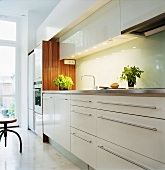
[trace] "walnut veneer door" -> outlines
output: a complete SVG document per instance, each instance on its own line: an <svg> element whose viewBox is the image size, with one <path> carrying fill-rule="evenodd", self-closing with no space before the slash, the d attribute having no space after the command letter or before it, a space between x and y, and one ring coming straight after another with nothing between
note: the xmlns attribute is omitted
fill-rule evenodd
<svg viewBox="0 0 165 170"><path fill-rule="evenodd" d="M42 62L43 60L42 69L42 81L43 85L42 89L45 90L58 90L58 87L55 87L53 81L54 79L58 77L59 74L63 74L65 76L70 76L75 84L75 65L65 65L63 60L60 61L59 52L59 44L58 42L48 41L43 41L42 44L42 49L43 47L42 54ZM75 85L71 88L74 89L75 89Z"/></svg>

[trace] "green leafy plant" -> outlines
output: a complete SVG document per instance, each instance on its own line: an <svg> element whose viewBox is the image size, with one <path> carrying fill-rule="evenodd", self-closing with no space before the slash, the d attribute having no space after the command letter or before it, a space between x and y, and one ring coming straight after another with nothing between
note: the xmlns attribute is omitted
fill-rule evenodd
<svg viewBox="0 0 165 170"><path fill-rule="evenodd" d="M128 66L123 68L125 69L124 70L121 74L120 79L121 81L124 80L128 81L128 86L130 87L134 87L135 84L136 86L136 77L140 78L142 73L145 72L139 69L141 68L133 66L132 67Z"/></svg>
<svg viewBox="0 0 165 170"><path fill-rule="evenodd" d="M74 84L71 78L67 76L65 76L61 74L62 75L57 76L59 77L53 80L54 84L54 86L58 87L59 85L59 89L64 90L66 89L69 90L73 87L71 86L74 85Z"/></svg>

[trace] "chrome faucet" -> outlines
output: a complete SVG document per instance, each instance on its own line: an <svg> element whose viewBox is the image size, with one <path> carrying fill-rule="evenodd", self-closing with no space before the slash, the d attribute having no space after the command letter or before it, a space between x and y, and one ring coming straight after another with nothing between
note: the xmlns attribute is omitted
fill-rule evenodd
<svg viewBox="0 0 165 170"><path fill-rule="evenodd" d="M93 79L93 86L94 88L93 89L97 88L95 86L95 77L92 75L84 75L82 76L81 77L81 81L82 79L82 78L86 76L87 77L92 77Z"/></svg>

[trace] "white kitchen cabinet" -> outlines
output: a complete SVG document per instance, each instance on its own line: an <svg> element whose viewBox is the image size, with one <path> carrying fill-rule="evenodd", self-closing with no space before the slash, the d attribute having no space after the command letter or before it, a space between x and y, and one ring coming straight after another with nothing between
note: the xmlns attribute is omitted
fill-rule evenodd
<svg viewBox="0 0 165 170"><path fill-rule="evenodd" d="M34 77L35 81L41 81L42 79L42 43L34 49L35 57L35 65L34 63L35 67L35 76Z"/></svg>
<svg viewBox="0 0 165 170"><path fill-rule="evenodd" d="M43 94L43 130L44 134L51 138L51 139L55 140L55 121L54 106L54 99L52 94Z"/></svg>
<svg viewBox="0 0 165 170"><path fill-rule="evenodd" d="M129 170L141 170L143 169L130 162L132 161L131 159L129 163L128 161L126 161L130 159L125 160L126 156L124 157L123 155L119 154L119 152L113 150L115 149L112 147L113 149L111 149L111 145L107 142L102 140L98 140L97 155L97 170Z"/></svg>
<svg viewBox="0 0 165 170"><path fill-rule="evenodd" d="M153 118L160 118L165 119L165 98L163 97L144 97L126 96L98 96L97 99L97 109L107 110L112 111L119 112L127 114L132 114L150 117Z"/></svg>
<svg viewBox="0 0 165 170"><path fill-rule="evenodd" d="M77 106L71 106L71 127L74 127L78 129L88 133L96 136L96 109L87 108L84 106L85 107Z"/></svg>
<svg viewBox="0 0 165 170"><path fill-rule="evenodd" d="M60 95L56 94L54 97L54 108L55 118L54 116L55 122L54 121L55 128L55 141L63 147L69 151L70 151L70 95Z"/></svg>
<svg viewBox="0 0 165 170"><path fill-rule="evenodd" d="M96 103L95 96L93 95L71 95L71 105L73 106L77 106L81 107L82 106L83 107L96 108Z"/></svg>
<svg viewBox="0 0 165 170"><path fill-rule="evenodd" d="M119 145L146 156L158 161L165 163L165 127L164 120L161 120L149 118L138 116L129 115L105 111L98 111L97 128L97 135L98 137Z"/></svg>
<svg viewBox="0 0 165 170"><path fill-rule="evenodd" d="M35 133L41 138L43 138L43 116L42 115L35 112Z"/></svg>
<svg viewBox="0 0 165 170"><path fill-rule="evenodd" d="M114 143L108 142L104 140L97 138L97 170L143 170L164 170L165 166L165 165L152 159L145 157L142 155L127 149L119 145L117 145Z"/></svg>
<svg viewBox="0 0 165 170"><path fill-rule="evenodd" d="M97 137L104 139L111 142L129 149L145 156L161 162L165 164L165 149L164 151L165 145L165 126L163 117L164 113L164 98L154 97L143 97L121 96L98 96L97 115Z"/></svg>
<svg viewBox="0 0 165 170"><path fill-rule="evenodd" d="M94 95L71 95L71 127L73 127L90 134L95 135L96 135L96 100Z"/></svg>
<svg viewBox="0 0 165 170"><path fill-rule="evenodd" d="M40 44L43 40L47 41L51 39L52 37L52 33L51 35L52 31L52 22L51 24L52 20L52 14L51 12L48 16L40 26L37 30L36 33L36 45Z"/></svg>
<svg viewBox="0 0 165 170"><path fill-rule="evenodd" d="M71 128L71 153L72 153L85 162L92 167L96 169L96 137L83 132L74 128Z"/></svg>
<svg viewBox="0 0 165 170"><path fill-rule="evenodd" d="M29 93L28 100L28 128L32 130L33 132L34 130L34 119L35 121L34 116L34 93L33 89L34 83L34 59L35 55L34 57L34 52L30 54L28 58L28 95Z"/></svg>
<svg viewBox="0 0 165 170"><path fill-rule="evenodd" d="M64 59L66 57L71 56L71 52L73 54L84 51L82 50L84 50L92 47L109 39L111 39L121 34L120 25L120 9L119 0L112 0L101 8L91 15L86 19L76 26L70 31L67 32L67 33L60 37L60 59ZM70 46L75 48L75 49L74 53L73 52L73 48L65 48L69 46L70 43ZM65 53L62 51L65 50Z"/></svg>
<svg viewBox="0 0 165 170"><path fill-rule="evenodd" d="M40 26L37 30L36 37L36 45L38 45L42 40L46 40L47 41L54 37L56 35L70 24L74 22L77 18L81 16L91 7L96 4L98 0L83 1L81 0L68 0L70 1L65 0L61 0L49 15L45 20Z"/></svg>
<svg viewBox="0 0 165 170"><path fill-rule="evenodd" d="M85 162L91 166L91 167L96 168L96 107L95 96L91 95L71 95L71 153L72 153Z"/></svg>
<svg viewBox="0 0 165 170"><path fill-rule="evenodd" d="M163 0L120 0L121 10L121 31L125 30L126 29L136 25L143 22L160 14L165 12L165 1Z"/></svg>

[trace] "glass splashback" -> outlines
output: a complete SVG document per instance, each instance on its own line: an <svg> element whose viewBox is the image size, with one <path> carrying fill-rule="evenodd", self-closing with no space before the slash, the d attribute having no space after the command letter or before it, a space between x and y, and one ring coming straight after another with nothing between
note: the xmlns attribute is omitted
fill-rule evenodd
<svg viewBox="0 0 165 170"><path fill-rule="evenodd" d="M102 51L82 58L76 61L76 71L77 89L88 89L89 83L84 79L82 82L81 77L83 75L94 75L96 79L96 85L101 85L108 86L114 82L118 82L121 87L127 87L127 81L120 82L120 75L123 70L124 66L136 66L140 68L140 69L144 71L140 79L137 79L137 83L135 87L138 88L165 88L165 31L148 37L139 37L139 38L123 44Z"/></svg>

